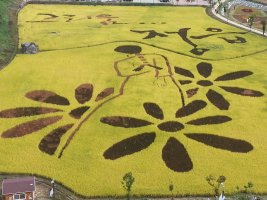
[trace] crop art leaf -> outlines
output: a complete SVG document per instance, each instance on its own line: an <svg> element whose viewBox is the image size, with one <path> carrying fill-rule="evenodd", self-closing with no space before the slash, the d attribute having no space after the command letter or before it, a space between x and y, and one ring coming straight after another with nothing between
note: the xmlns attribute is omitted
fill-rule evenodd
<svg viewBox="0 0 267 200"><path fill-rule="evenodd" d="M215 79L215 81L223 81L234 80L239 79L244 77L249 76L253 74L253 72L249 71L236 71L238 72L233 72L225 74Z"/></svg>
<svg viewBox="0 0 267 200"><path fill-rule="evenodd" d="M114 88L107 88L105 89L97 95L95 102L96 100L96 102L101 100L109 96L114 93Z"/></svg>
<svg viewBox="0 0 267 200"><path fill-rule="evenodd" d="M188 136L187 137L194 140L205 144L212 147L230 151L232 152L245 153L249 152L249 151L253 150L253 146L249 143L245 141L237 139L230 138L221 136L208 134L202 133L189 133L184 135Z"/></svg>
<svg viewBox="0 0 267 200"><path fill-rule="evenodd" d="M130 117L116 116L110 116L108 117L103 117L99 120L103 123L113 126L127 128L132 128L145 126L153 124L151 122L144 120Z"/></svg>
<svg viewBox="0 0 267 200"><path fill-rule="evenodd" d="M206 107L207 103L201 100L197 100L193 101L187 105L179 109L176 113L176 118L184 117L192 114L197 112Z"/></svg>
<svg viewBox="0 0 267 200"><path fill-rule="evenodd" d="M67 125L59 127L60 128L55 129L43 138L39 144L39 148L41 151L50 155L53 155L57 149L59 144L60 144L60 140L63 135L70 129L71 129L74 124L67 124Z"/></svg>
<svg viewBox="0 0 267 200"><path fill-rule="evenodd" d="M206 78L210 76L212 71L212 65L210 63L202 62L198 64L197 65L197 69L200 75Z"/></svg>
<svg viewBox="0 0 267 200"><path fill-rule="evenodd" d="M69 114L70 116L76 119L80 119L83 115L90 107L88 106L81 106L83 107L79 107L77 108L72 110Z"/></svg>
<svg viewBox="0 0 267 200"><path fill-rule="evenodd" d="M260 97L264 95L263 93L255 90L247 89L237 87L233 87L219 86L223 89L228 92L239 95L245 96L256 97Z"/></svg>
<svg viewBox="0 0 267 200"><path fill-rule="evenodd" d="M27 92L25 96L30 99L35 101L47 103L51 104L62 105L70 105L70 103L68 99L57 94L53 92L45 90L34 90L36 91Z"/></svg>
<svg viewBox="0 0 267 200"><path fill-rule="evenodd" d="M166 144L162 150L162 158L165 163L167 167L174 171L179 172L185 172L189 171L193 168L193 164L189 156L187 151L182 143L181 143L176 139L174 137L170 137Z"/></svg>
<svg viewBox="0 0 267 200"><path fill-rule="evenodd" d="M174 69L175 69L175 73L179 74L183 76L184 76L191 78L195 78L194 77L193 73L186 69L185 69L175 66Z"/></svg>
<svg viewBox="0 0 267 200"><path fill-rule="evenodd" d="M214 116L210 116L197 119L193 120L190 121L185 124L198 125L204 125L215 124L219 124L227 122L233 120L230 117L221 115L218 115Z"/></svg>
<svg viewBox="0 0 267 200"><path fill-rule="evenodd" d="M75 97L77 101L81 104L85 104L83 103L90 101L92 97L93 93L93 89L94 89L93 85L89 83L85 83L87 84L83 84L79 86L75 89Z"/></svg>
<svg viewBox="0 0 267 200"><path fill-rule="evenodd" d="M159 107L160 106L154 103L150 103L148 102L143 104L145 110L147 114L152 116L153 117L157 119L163 120L164 119L164 115L162 109Z"/></svg>
<svg viewBox="0 0 267 200"><path fill-rule="evenodd" d="M200 88L193 88L195 89L190 89L186 91L188 99L189 98L190 98L196 94L197 94L197 93L199 89Z"/></svg>
<svg viewBox="0 0 267 200"><path fill-rule="evenodd" d="M154 132L149 132L151 133L144 133L125 139L115 144L105 151L103 155L105 159L107 159L114 160L124 156L132 154L140 151L146 148L152 144L154 142L156 135Z"/></svg>
<svg viewBox="0 0 267 200"><path fill-rule="evenodd" d="M206 96L211 103L219 109L222 110L228 110L230 105L230 103L219 93L211 89L207 92Z"/></svg>
<svg viewBox="0 0 267 200"><path fill-rule="evenodd" d="M9 109L1 111L0 112L0 118L16 118L28 116L33 116L38 115L45 114L49 113L62 112L62 110L58 109L42 107L19 107L17 108Z"/></svg>
<svg viewBox="0 0 267 200"><path fill-rule="evenodd" d="M61 119L62 119L62 116L53 116L55 117L40 118L42 119L35 120L20 124L12 128L7 130L2 133L2 138L12 138L21 137L25 135L30 134L34 132L38 131L50 125L55 123Z"/></svg>

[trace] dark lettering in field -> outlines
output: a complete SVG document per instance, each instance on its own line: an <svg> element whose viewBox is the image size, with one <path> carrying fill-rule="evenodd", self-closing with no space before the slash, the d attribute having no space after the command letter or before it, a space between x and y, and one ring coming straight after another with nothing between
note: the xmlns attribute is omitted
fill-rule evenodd
<svg viewBox="0 0 267 200"><path fill-rule="evenodd" d="M59 16L53 14L45 13L39 13L36 15L43 16L44 16L44 19L35 21L25 21L28 22L56 22L53 20L59 17Z"/></svg>
<svg viewBox="0 0 267 200"><path fill-rule="evenodd" d="M200 56L204 54L206 52L211 50L207 48L199 48L197 44L190 39L194 39L197 40L207 38L213 36L228 34L245 34L248 32L223 32L223 30L219 28L207 28L206 31L211 32L213 33L207 34L195 36L189 36L188 32L189 32L191 28L182 28L177 31L165 31L165 33L161 33L154 30L131 30L129 31L142 34L147 33L147 35L142 39L151 39L157 37L168 37L167 33L168 34L177 34L182 40L188 44L193 47L189 52L193 53L192 54ZM242 37L237 36L233 36L237 39L231 39L224 37L217 37L221 39L222 39L226 42L230 43L231 44L246 43L246 39Z"/></svg>
<svg viewBox="0 0 267 200"><path fill-rule="evenodd" d="M107 25L116 24L120 24L116 21L112 19L117 18L119 17L115 17L109 14L101 14L96 16L97 19L101 19L102 21L102 19L104 20L99 23L106 26Z"/></svg>
<svg viewBox="0 0 267 200"><path fill-rule="evenodd" d="M154 30L138 31L140 30L131 30L129 31L142 34L144 33L148 33L147 36L146 36L142 39L149 39L157 37L155 36L162 37L168 37L168 35L161 33L159 33Z"/></svg>
<svg viewBox="0 0 267 200"><path fill-rule="evenodd" d="M188 37L188 31L192 28L183 28L181 29L180 29L176 32L166 32L164 33L171 34L178 34L184 42L185 42L193 47L194 48L190 50L190 52L196 55L202 55L206 52L210 50L211 49L203 48L198 48L198 45L192 42Z"/></svg>
<svg viewBox="0 0 267 200"><path fill-rule="evenodd" d="M66 22L70 22L75 20L73 19L77 16L76 15L70 14L65 14L61 16L59 16L54 14L46 13L39 13L36 15L40 16L44 16L44 18L40 20L30 21L25 21L28 22L55 22L62 18L63 17L65 21ZM86 19L91 19L91 16L87 16ZM81 18L80 19L76 19L76 20L80 20L85 18Z"/></svg>
<svg viewBox="0 0 267 200"><path fill-rule="evenodd" d="M62 16L64 16L67 20L65 21L68 22L72 21L75 16L76 15L66 14Z"/></svg>
<svg viewBox="0 0 267 200"><path fill-rule="evenodd" d="M220 38L231 44L240 43L246 43L246 39L242 37L235 36L236 39L228 39L224 37L217 37Z"/></svg>

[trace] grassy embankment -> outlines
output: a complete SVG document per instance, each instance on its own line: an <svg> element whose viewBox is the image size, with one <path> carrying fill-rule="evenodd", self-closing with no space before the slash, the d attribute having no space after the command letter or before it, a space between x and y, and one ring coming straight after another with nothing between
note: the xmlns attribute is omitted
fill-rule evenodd
<svg viewBox="0 0 267 200"><path fill-rule="evenodd" d="M12 59L15 54L16 49L17 45L17 26L17 13L16 9L18 8L18 4L19 0L9 1L11 0L0 0L0 69L7 64Z"/></svg>

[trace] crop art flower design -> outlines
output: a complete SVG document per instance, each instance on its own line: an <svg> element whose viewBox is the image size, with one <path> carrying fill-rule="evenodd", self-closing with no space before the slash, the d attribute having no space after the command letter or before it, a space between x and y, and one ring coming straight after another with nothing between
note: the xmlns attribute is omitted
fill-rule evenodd
<svg viewBox="0 0 267 200"><path fill-rule="evenodd" d="M59 95L54 92L46 90L37 90L31 91L25 94L25 97L31 100L39 102L50 105L56 105L58 108L44 107L19 107L0 111L0 118L13 118L37 116L43 116L38 119L36 119L22 123L11 128L3 132L1 136L3 138L18 138L38 131L61 120L65 116L67 115L76 120L64 125L57 128L53 130L44 137L42 139L39 144L39 148L41 151L50 155L53 155L57 149L60 143L61 137L74 126L85 113L90 109L90 105L82 105L89 102L92 98L94 89L93 85L89 83L85 83L77 87L74 92L75 98L79 105L76 109L70 109L69 106L71 105L69 100L65 97ZM114 93L114 88L107 88L96 95L95 101L97 102L102 100ZM50 116L45 117L46 114L50 114ZM52 113L55 116L51 116Z"/></svg>
<svg viewBox="0 0 267 200"><path fill-rule="evenodd" d="M213 68L211 64L206 62L198 63L196 67L199 74L203 78L199 80L196 80L195 75L190 71L186 69L179 67L174 67L175 73L184 76L190 79L183 79L179 80L180 84L183 85L190 84L194 81L196 81L197 87L190 89L186 91L188 99L193 96L202 88L209 88L206 94L208 101L221 110L228 110L230 106L229 101L221 94L217 90L218 87L222 89L227 92L238 95L252 97L259 97L264 96L262 92L255 90L243 88L233 86L223 86L223 82L230 81L240 79L249 76L254 73L250 71L241 71L231 72L218 77L214 79L211 78Z"/></svg>
<svg viewBox="0 0 267 200"><path fill-rule="evenodd" d="M252 150L253 146L249 142L237 139L206 133L187 133L187 126L198 126L222 124L233 120L229 117L224 115L215 115L197 118L187 119L194 116L194 114L205 108L208 104L201 100L195 100L176 111L175 116L172 121L166 121L164 117L164 113L158 104L151 102L147 102L142 105L146 113L155 119L153 122L141 119L125 116L111 116L103 117L99 120L105 124L116 127L129 128L136 128L146 126L156 126L159 132L149 132L141 133L118 142L114 144L105 151L103 155L105 159L113 160L142 151L154 143L157 134L167 133L172 133L162 150L162 158L166 166L170 169L176 172L186 172L193 169L193 163L186 148L174 135L183 133L188 138L206 145L212 147L237 153L246 153Z"/></svg>

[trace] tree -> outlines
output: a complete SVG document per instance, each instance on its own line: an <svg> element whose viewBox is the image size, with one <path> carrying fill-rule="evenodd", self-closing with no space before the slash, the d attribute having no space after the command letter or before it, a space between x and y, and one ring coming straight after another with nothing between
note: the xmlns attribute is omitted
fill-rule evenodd
<svg viewBox="0 0 267 200"><path fill-rule="evenodd" d="M249 16L247 20L248 24L250 28L250 30L256 18L256 14L253 14Z"/></svg>
<svg viewBox="0 0 267 200"><path fill-rule="evenodd" d="M127 173L123 176L123 180L121 182L122 185L127 194L127 200L130 200L131 191L133 184L135 180L135 179L132 174L133 173L129 172Z"/></svg>
<svg viewBox="0 0 267 200"><path fill-rule="evenodd" d="M210 175L206 177L206 180L211 187L213 187L214 192L215 196L219 196L221 192L222 194L224 191L224 182L226 181L226 177L222 175L217 178L217 181L216 178L211 175Z"/></svg>
<svg viewBox="0 0 267 200"><path fill-rule="evenodd" d="M261 22L262 26L263 36L265 34L266 26L266 20L262 20Z"/></svg>
<svg viewBox="0 0 267 200"><path fill-rule="evenodd" d="M172 198L171 199L173 200L174 199L173 196L173 192L174 186L171 182L169 185L169 190L171 193Z"/></svg>
<svg viewBox="0 0 267 200"><path fill-rule="evenodd" d="M226 14L227 10L226 6L223 7L224 14Z"/></svg>
<svg viewBox="0 0 267 200"><path fill-rule="evenodd" d="M259 199L253 195L253 191L252 190L254 186L255 185L251 182L248 182L247 185L244 185L243 188L241 188L238 186L236 187L237 191L235 195L233 197L234 200L244 200Z"/></svg>

